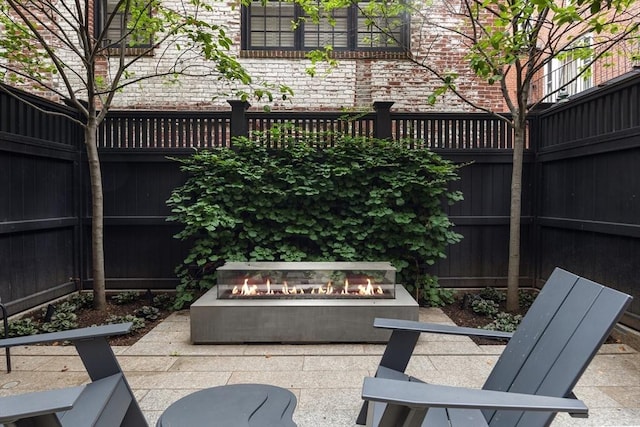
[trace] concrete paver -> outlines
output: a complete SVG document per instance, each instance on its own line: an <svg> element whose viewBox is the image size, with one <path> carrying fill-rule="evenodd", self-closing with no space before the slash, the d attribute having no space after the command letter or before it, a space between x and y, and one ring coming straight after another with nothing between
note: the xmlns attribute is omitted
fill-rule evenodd
<svg viewBox="0 0 640 427"><path fill-rule="evenodd" d="M170 316L134 345L113 348L145 415L152 427L165 408L178 399L200 389L224 384L257 382L287 387L299 398L294 418L299 427L353 427L361 403L360 392L363 378L374 372L385 345L371 344L282 345L275 344L205 345L194 346L189 343L189 312L180 312ZM640 426L640 354L630 346L612 343L602 348L575 388L575 394L586 402L590 409L590 418L574 419L561 413L553 423L552 427ZM431 383L463 386L480 387L505 345L477 345L466 337L423 334L407 370L411 374ZM12 349L13 373L0 372L0 396L4 396L45 389L83 384L89 380L73 347L36 346ZM420 309L420 320L451 324L451 320L438 309Z"/></svg>

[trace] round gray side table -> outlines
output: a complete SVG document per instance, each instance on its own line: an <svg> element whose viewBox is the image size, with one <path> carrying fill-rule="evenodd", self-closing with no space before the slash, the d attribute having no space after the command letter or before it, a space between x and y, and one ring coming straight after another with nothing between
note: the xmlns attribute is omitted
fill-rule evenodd
<svg viewBox="0 0 640 427"><path fill-rule="evenodd" d="M231 427L237 426L248 427L297 427L291 418L297 402L295 395L287 389L270 385L256 384L235 384L215 387L201 390L188 395L171 404L162 414L157 422L156 427L204 427L208 426Z"/></svg>

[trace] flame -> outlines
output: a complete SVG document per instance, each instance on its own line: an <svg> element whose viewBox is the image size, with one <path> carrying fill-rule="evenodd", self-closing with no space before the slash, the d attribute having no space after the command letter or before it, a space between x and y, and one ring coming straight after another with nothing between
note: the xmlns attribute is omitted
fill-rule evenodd
<svg viewBox="0 0 640 427"><path fill-rule="evenodd" d="M248 286L248 279L245 279L243 284L241 288L239 290L237 286L235 286L232 291L232 294L236 295L239 294L243 296L247 296L256 295L257 293L257 285Z"/></svg>
<svg viewBox="0 0 640 427"><path fill-rule="evenodd" d="M349 284L348 279L345 279L344 284L343 290L342 290L341 294L348 294L349 291L348 290Z"/></svg>
<svg viewBox="0 0 640 427"><path fill-rule="evenodd" d="M374 294L374 290L370 279L367 279L367 283L366 287L363 285L359 285L358 288L358 294L363 295L372 295Z"/></svg>
<svg viewBox="0 0 640 427"><path fill-rule="evenodd" d="M285 295L311 294L318 295L356 295L365 296L384 295L384 291L382 287L378 285L373 285L371 279L366 279L366 284L361 284L350 288L348 279L345 279L342 287L334 288L333 282L330 280L324 285L311 285L306 288L303 285L289 286L286 280L283 282L281 287L273 284L270 279L266 279L261 285L255 284L249 284L250 278L245 278L243 284L233 287L231 294L235 296L263 296L280 294ZM280 290L276 289L280 287Z"/></svg>

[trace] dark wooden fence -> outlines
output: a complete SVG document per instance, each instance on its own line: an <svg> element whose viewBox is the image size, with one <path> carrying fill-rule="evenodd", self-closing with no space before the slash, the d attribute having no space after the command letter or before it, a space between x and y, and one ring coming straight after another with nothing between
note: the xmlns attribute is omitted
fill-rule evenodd
<svg viewBox="0 0 640 427"><path fill-rule="evenodd" d="M446 287L504 286L507 266L512 134L504 120L484 114L441 113L391 113L391 103L375 103L373 113L346 113L260 112L246 111L247 104L237 101L225 112L137 111L112 111L101 128L99 137L104 181L107 286L111 289L140 288L170 289L177 283L173 271L186 254L188 246L171 238L180 228L164 220L169 213L165 203L172 189L185 180L172 157L186 156L197 148L230 146L233 136L248 135L286 124L279 138L265 139L267 146L276 147L305 132L341 133L353 136L389 137L405 141L410 147L431 149L456 162L467 163L454 187L464 192L465 200L449 208L449 216L465 239L449 248L448 257L431 268ZM640 287L634 277L634 262L640 255L640 174L635 173L640 154L638 99L640 75L623 79L564 104L560 104L531 116L524 169L521 282L525 285L540 285L556 264L636 295L629 322L639 328ZM84 288L91 288L90 243L90 200L83 151L77 146L81 136L74 124L62 137L37 136L38 148L35 156L20 153L30 146L35 126L11 127L19 108L7 120L1 103L0 166L7 164L16 170L15 156L35 157L66 171L51 182L38 174L46 168L25 163L20 172L0 172L5 187L21 188L21 194L3 193L1 210L8 204L37 204L30 194L48 197L58 193L54 209L17 215L0 215L0 248L3 266L0 272L0 297L11 302L38 293L49 295L52 288L68 289L75 283L68 278L78 278ZM23 242L20 252L14 240L31 238L26 224L34 217L40 222L55 218L65 237L43 249L52 267L43 266L44 272L34 279L27 270L32 259L24 254L31 248ZM26 170L39 176L30 183ZM64 121L50 128L64 129ZM62 108L44 102L47 108Z"/></svg>
<svg viewBox="0 0 640 427"><path fill-rule="evenodd" d="M247 103L232 103L232 112L222 113L143 111L111 112L100 131L100 139L105 199L106 259L109 285L112 289L135 287L174 287L176 282L172 269L184 258L187 248L171 237L179 230L175 224L164 222L168 211L164 202L183 178L170 156L177 157L191 153L194 148L230 146L232 136L249 135L253 138L261 138L269 148L281 147L289 139L312 133L318 140L318 144L334 144L336 135L390 137L406 141L407 145L416 148L430 148L457 162L470 164L462 170L462 179L454 185L466 195L465 200L452 208L450 216L466 239L450 249L450 256L432 268L446 286L502 285L505 277L504 262L507 256L508 231L512 133L504 120L484 114L442 113L391 113L392 103L375 103L373 112L360 114L337 112L246 112ZM528 247L532 213L531 192L525 187L523 209L524 240ZM533 278L529 258L523 257L522 278L530 285ZM84 256L83 284L91 287L89 256ZM269 130L274 126L282 126L278 137L255 134ZM533 153L528 149L525 179L529 179ZM83 217L88 228L90 215L88 202ZM169 138L161 137L154 140L151 136L170 134ZM85 251L90 254L87 241Z"/></svg>
<svg viewBox="0 0 640 427"><path fill-rule="evenodd" d="M535 237L535 275L538 279L547 277L554 266L560 266L602 283L609 284L635 297L625 319L627 323L640 330L640 281L639 277L640 243L640 72L636 72L635 77L618 79L610 82L604 87L588 92L570 102L556 105L538 116L540 138L535 169L536 194L535 199L536 224Z"/></svg>
<svg viewBox="0 0 640 427"><path fill-rule="evenodd" d="M79 144L83 135L76 123L58 114L74 115L74 111L56 104L45 102L35 96L19 93L27 102L20 101L10 94L20 92L0 90L0 297L8 306L11 312L19 311L68 293L76 289L80 269L79 262L80 223L78 213L80 194ZM41 110L52 111L54 115L46 114Z"/></svg>

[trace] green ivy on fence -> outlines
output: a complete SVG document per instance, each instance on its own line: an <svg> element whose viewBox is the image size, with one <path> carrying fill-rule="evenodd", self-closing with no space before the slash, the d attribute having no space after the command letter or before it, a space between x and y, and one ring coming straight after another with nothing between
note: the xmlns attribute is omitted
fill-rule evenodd
<svg viewBox="0 0 640 427"><path fill-rule="evenodd" d="M454 232L442 205L463 199L461 193L448 190L449 182L457 179L457 166L430 151L410 149L404 143L370 139L356 139L343 136L335 138L332 146L317 147L317 134L288 138L282 149L267 149L261 140L236 139L232 149L225 148L200 151L185 159L177 159L188 176L186 183L173 191L167 203L172 213L168 220L181 223L185 228L175 237L193 242L189 255L176 270L181 282L178 288L176 309L188 304L202 291L214 285L216 268L227 261L389 261L398 269L398 278L411 292L420 287L426 266L445 256L446 245L460 241L461 236ZM274 134L264 134L263 138L272 138Z"/></svg>

